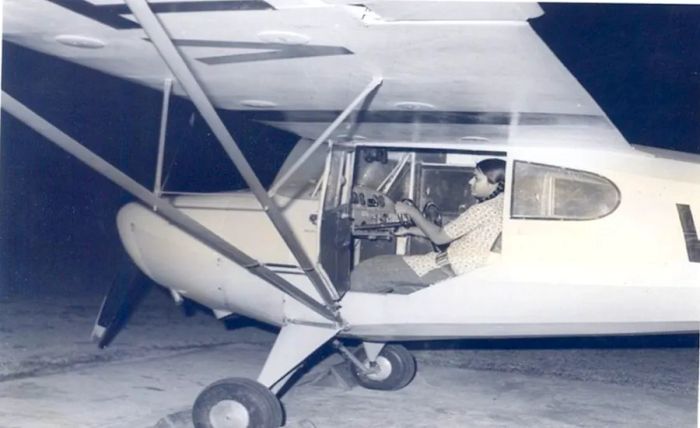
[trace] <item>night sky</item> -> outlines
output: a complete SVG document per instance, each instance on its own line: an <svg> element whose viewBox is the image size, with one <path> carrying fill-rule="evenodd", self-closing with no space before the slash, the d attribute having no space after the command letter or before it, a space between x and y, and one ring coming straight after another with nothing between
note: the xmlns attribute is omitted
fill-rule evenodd
<svg viewBox="0 0 700 428"><path fill-rule="evenodd" d="M546 15L533 22L533 27L599 103L630 143L700 153L700 6L544 4ZM0 293L106 292L122 252L115 226L116 211L131 197L3 112L1 117L0 222ZM3 42L2 88L149 188L153 181L161 102L161 93ZM241 188L242 181L188 101L175 98L171 102L166 164L173 166L167 184L167 189L208 191ZM244 121L229 112L223 112L225 121L265 183L269 183L297 137L293 135Z"/></svg>

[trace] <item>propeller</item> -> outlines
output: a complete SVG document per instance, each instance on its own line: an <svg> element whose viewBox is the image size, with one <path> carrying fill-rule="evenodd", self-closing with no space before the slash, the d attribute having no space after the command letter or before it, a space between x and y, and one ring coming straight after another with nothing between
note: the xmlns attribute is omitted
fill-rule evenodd
<svg viewBox="0 0 700 428"><path fill-rule="evenodd" d="M125 260L113 281L111 286L103 301L92 332L92 339L97 342L99 348L104 348L109 345L124 326L133 312L151 287L152 283L130 260Z"/></svg>

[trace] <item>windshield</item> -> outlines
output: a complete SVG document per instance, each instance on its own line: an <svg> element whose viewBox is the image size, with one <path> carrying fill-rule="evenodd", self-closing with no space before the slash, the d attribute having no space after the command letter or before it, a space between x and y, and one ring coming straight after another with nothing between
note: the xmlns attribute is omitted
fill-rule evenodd
<svg viewBox="0 0 700 428"><path fill-rule="evenodd" d="M386 194L393 200L400 200L404 198L410 197L409 187L410 181L408 176L410 171L410 157L409 153L396 151L383 151L383 155L377 155L382 149L364 148L358 151L358 158L355 176L355 185L372 188Z"/></svg>
<svg viewBox="0 0 700 428"><path fill-rule="evenodd" d="M315 190L323 173L328 152L328 147L325 143L318 147L304 163L301 167L296 170L277 191L277 194L291 198L304 199L313 199L316 197ZM312 142L309 140L302 140L297 143L288 156L276 176L272 186L274 186L280 178L284 176L291 167L309 148Z"/></svg>

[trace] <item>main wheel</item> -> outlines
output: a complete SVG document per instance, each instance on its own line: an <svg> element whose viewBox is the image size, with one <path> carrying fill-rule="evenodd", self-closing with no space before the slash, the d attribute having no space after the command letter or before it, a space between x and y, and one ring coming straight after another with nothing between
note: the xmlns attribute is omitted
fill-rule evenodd
<svg viewBox="0 0 700 428"><path fill-rule="evenodd" d="M193 424L197 428L279 428L283 422L283 412L281 404L276 396L267 388L254 380L243 378L228 378L216 382L208 386L200 393L195 402L192 410Z"/></svg>
<svg viewBox="0 0 700 428"><path fill-rule="evenodd" d="M400 345L391 344L384 346L374 363L370 363L362 350L359 356L360 360L367 366L375 370L371 373L364 374L356 366L352 365L352 372L359 384L368 389L383 390L398 390L408 385L413 379L416 373L416 363L414 358L410 352L404 347Z"/></svg>

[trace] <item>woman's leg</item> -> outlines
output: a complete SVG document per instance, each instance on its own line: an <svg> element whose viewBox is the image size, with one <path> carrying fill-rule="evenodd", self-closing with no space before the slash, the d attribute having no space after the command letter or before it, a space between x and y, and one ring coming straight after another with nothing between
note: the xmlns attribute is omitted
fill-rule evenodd
<svg viewBox="0 0 700 428"><path fill-rule="evenodd" d="M388 293L392 292L402 294L407 294L422 288L426 285L405 262L401 256L395 255L384 255L371 258L362 262L355 267L351 275L351 282L350 291L356 291L378 293Z"/></svg>
<svg viewBox="0 0 700 428"><path fill-rule="evenodd" d="M429 272L424 275L420 277L421 280L426 286L434 284L452 277L452 276L447 273L440 268L429 271Z"/></svg>

